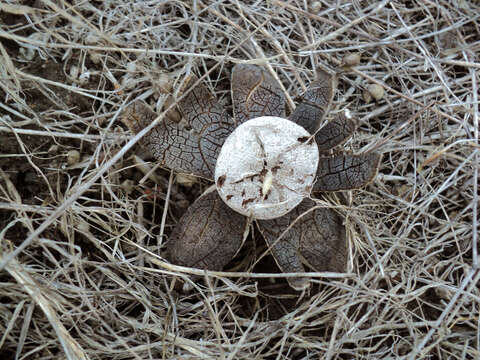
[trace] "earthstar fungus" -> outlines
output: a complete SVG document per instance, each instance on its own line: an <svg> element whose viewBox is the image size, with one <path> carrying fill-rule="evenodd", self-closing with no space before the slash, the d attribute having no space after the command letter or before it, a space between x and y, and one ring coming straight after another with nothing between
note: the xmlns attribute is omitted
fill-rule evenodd
<svg viewBox="0 0 480 360"><path fill-rule="evenodd" d="M316 207L310 193L356 189L367 185L375 177L381 156L373 152L355 155L329 151L340 145L352 135L357 125L348 113L337 115L320 127L331 106L336 86L334 77L320 70L293 113L285 120L285 100L279 85L265 69L254 65L238 64L232 70L231 88L234 117L230 116L203 84L190 88L198 79L193 76L186 80L184 90L190 90L177 104L183 119L179 122L166 116L161 123L139 141L164 166L177 172L190 174L215 181L216 188L211 187L191 205L174 228L167 243L168 260L175 264L209 270L221 270L237 253L245 241L249 218L255 221L280 269L284 272L305 272L305 265L316 271L345 272L347 258L345 230L342 217L332 209ZM136 134L155 118L156 114L143 102L136 102L128 106L121 119ZM305 289L310 284L307 278L293 277L286 280L296 290Z"/></svg>
<svg viewBox="0 0 480 360"><path fill-rule="evenodd" d="M310 195L315 178L319 158L318 149L311 135L302 127L288 120L279 117L263 116L249 120L238 126L226 140L222 147L216 163L215 174L215 181L218 193L225 203L240 214L257 219L272 219L284 215L290 211L304 199Z"/></svg>

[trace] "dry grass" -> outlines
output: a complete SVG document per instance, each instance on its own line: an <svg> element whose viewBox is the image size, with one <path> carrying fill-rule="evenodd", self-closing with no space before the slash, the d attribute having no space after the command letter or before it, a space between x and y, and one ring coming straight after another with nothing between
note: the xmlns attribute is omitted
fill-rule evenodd
<svg viewBox="0 0 480 360"><path fill-rule="evenodd" d="M476 1L414 1L208 1L50 0L27 2L8 0L0 3L0 358L5 359L173 359L220 358L231 359L396 358L467 359L480 357L478 262L479 75L480 69L480 4ZM117 120L126 103L136 98L145 98L160 111L170 90L174 94L189 73L200 74L225 105L229 106L229 73L234 63L248 60L268 67L283 84L291 106L313 78L317 65L339 72L338 110L348 107L361 122L360 130L346 146L355 151L377 146L384 154L379 177L367 189L324 198L337 204L346 218L350 252L349 273L342 277L334 274L312 274L316 284L308 294L296 295L288 290L282 277L268 274L268 256L260 261L253 274L245 271L265 249L259 238L255 254L250 246L224 273L207 274L202 281L193 281L188 275L199 271L172 266L162 260L162 245L184 209L208 185L179 186L169 172L142 161L134 139ZM364 103L361 93L370 83L382 84L386 95L377 102ZM344 55L361 52L361 64L349 70L339 67ZM182 283L190 284L191 291L182 291Z"/></svg>

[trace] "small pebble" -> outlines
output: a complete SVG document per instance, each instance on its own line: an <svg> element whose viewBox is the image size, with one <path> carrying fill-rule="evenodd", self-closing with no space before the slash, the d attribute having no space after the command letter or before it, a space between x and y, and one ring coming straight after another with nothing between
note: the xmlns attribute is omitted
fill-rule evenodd
<svg viewBox="0 0 480 360"><path fill-rule="evenodd" d="M171 92L172 90L172 81L170 77L166 74L162 73L163 74L160 74L156 82L155 81L155 85L158 89L160 93L167 94Z"/></svg>
<svg viewBox="0 0 480 360"><path fill-rule="evenodd" d="M98 45L98 44L100 40L98 36L92 33L89 33L88 35L84 37L85 44L90 45Z"/></svg>
<svg viewBox="0 0 480 360"><path fill-rule="evenodd" d="M80 159L80 152L76 150L69 150L67 154L67 162L70 166L74 165L78 163Z"/></svg>
<svg viewBox="0 0 480 360"><path fill-rule="evenodd" d="M78 67L74 65L73 64L70 68L69 74L71 78L75 80L77 79L79 75L79 71L80 71Z"/></svg>
<svg viewBox="0 0 480 360"><path fill-rule="evenodd" d="M362 93L362 97L366 104L370 103L372 101L372 97L368 90L366 88Z"/></svg>
<svg viewBox="0 0 480 360"><path fill-rule="evenodd" d="M76 230L77 230L82 233L86 233L89 232L90 226L86 221L82 220L77 220L76 227L75 226Z"/></svg>
<svg viewBox="0 0 480 360"><path fill-rule="evenodd" d="M355 66L360 64L361 57L360 53L350 53L352 54L347 54L343 59L342 64L345 66Z"/></svg>
<svg viewBox="0 0 480 360"><path fill-rule="evenodd" d="M436 289L435 287L435 292L438 297L443 299L443 300L447 301L451 300L452 296L453 296L452 292L446 289L441 287L437 287Z"/></svg>
<svg viewBox="0 0 480 360"><path fill-rule="evenodd" d="M97 65L101 63L102 59L102 54L95 52L94 53L93 51L89 53L90 58L93 63Z"/></svg>
<svg viewBox="0 0 480 360"><path fill-rule="evenodd" d="M129 62L127 65L127 71L131 73L134 73L136 70L136 63L134 62Z"/></svg>
<svg viewBox="0 0 480 360"><path fill-rule="evenodd" d="M197 182L197 178L194 176L186 174L180 174L180 173L176 175L176 183L183 186L187 187L191 187L192 186Z"/></svg>
<svg viewBox="0 0 480 360"><path fill-rule="evenodd" d="M59 146L56 144L54 144L50 146L48 150L48 153L57 153L59 149Z"/></svg>
<svg viewBox="0 0 480 360"><path fill-rule="evenodd" d="M320 11L322 7L322 5L320 1L316 1L312 3L311 8L312 13L316 14L316 13L320 12Z"/></svg>
<svg viewBox="0 0 480 360"><path fill-rule="evenodd" d="M91 73L89 72L91 71L86 71L79 75L78 80L79 84L81 85L85 85L89 81Z"/></svg>
<svg viewBox="0 0 480 360"><path fill-rule="evenodd" d="M124 191L126 194L130 194L133 192L134 188L134 181L130 179L126 179L128 180L123 181L120 186Z"/></svg>
<svg viewBox="0 0 480 360"><path fill-rule="evenodd" d="M137 82L137 81L129 76L129 74L127 74L121 78L121 86L125 89L132 89L136 86Z"/></svg>
<svg viewBox="0 0 480 360"><path fill-rule="evenodd" d="M384 94L384 89L381 85L375 84L370 84L367 89L371 96L377 101L381 100L383 98Z"/></svg>

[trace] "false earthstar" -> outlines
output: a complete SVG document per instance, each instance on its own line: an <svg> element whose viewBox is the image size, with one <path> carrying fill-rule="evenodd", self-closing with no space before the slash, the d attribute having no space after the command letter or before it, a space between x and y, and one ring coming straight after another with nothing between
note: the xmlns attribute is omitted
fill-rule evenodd
<svg viewBox="0 0 480 360"><path fill-rule="evenodd" d="M334 77L320 70L292 114L286 120L284 95L278 83L265 69L253 65L239 64L233 67L231 79L231 92L233 104L233 119L203 84L199 83L194 75L186 80L178 106L183 119L179 122L168 116L139 141L162 165L179 173L186 173L214 181L215 185L198 198L188 209L173 230L167 243L168 260L175 264L209 270L221 270L235 256L242 246L249 228L249 219L255 221L280 269L284 272L305 272L304 265L315 271L345 272L346 268L346 236L342 217L332 209L316 206L311 196L319 192L357 189L366 185L375 178L381 155L372 152L355 155L329 151L340 145L351 136L356 128L356 123L347 112L333 117L322 128L323 118L327 118L336 86ZM138 101L131 104L123 114L122 121L136 134L158 116L145 103ZM286 280L297 291L309 286L309 279L292 277Z"/></svg>

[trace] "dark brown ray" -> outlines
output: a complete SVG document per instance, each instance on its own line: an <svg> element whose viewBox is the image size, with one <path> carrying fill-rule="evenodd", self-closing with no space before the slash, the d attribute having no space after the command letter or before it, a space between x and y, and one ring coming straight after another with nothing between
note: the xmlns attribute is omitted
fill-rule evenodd
<svg viewBox="0 0 480 360"><path fill-rule="evenodd" d="M262 116L276 116L285 118L285 99L282 91L276 80L264 69L258 66L245 64L236 64L232 71L231 88L235 119L238 125L250 119Z"/></svg>
<svg viewBox="0 0 480 360"><path fill-rule="evenodd" d="M320 69L317 72L317 78L308 88L306 92L302 97L301 101L297 106L293 113L289 117L290 120L305 128L309 133L313 134L318 128L330 106L333 98L336 86L334 77Z"/></svg>
<svg viewBox="0 0 480 360"><path fill-rule="evenodd" d="M317 173L317 180L313 187L313 191L335 191L357 189L365 186L373 180L376 175L381 159L381 155L374 152L357 155L340 154L329 157L320 157Z"/></svg>
<svg viewBox="0 0 480 360"><path fill-rule="evenodd" d="M157 159L165 166L176 171L191 174L213 180L213 175L216 159L226 137L236 128L233 120L203 84L199 84L179 102L179 108L184 120L178 123L168 116L164 118L162 122L150 132L144 136L140 142ZM122 121L136 134L151 122L158 115L142 102L135 102L129 106L122 116ZM185 90L196 82L196 77L192 76L186 83Z"/></svg>
<svg viewBox="0 0 480 360"><path fill-rule="evenodd" d="M341 113L334 118L317 131L315 138L317 144L320 152L324 152L329 150L336 146L340 145L350 137L352 136L357 126L357 122L353 119L346 116L345 113Z"/></svg>
<svg viewBox="0 0 480 360"><path fill-rule="evenodd" d="M216 191L212 191L196 200L182 217L174 229L167 243L168 260L178 265L218 271L222 269L235 255L242 246L246 228L247 218L231 210L221 199Z"/></svg>
<svg viewBox="0 0 480 360"><path fill-rule="evenodd" d="M283 217L271 220L259 220L258 225L267 242L278 265L283 272L303 272L304 268L302 264L306 264L315 271L321 271L344 272L347 258L345 230L342 222L342 218L331 209L319 208L306 212L314 207L315 203L309 199L305 199L300 205ZM308 279L302 278L290 278L286 280L295 289L300 290L308 286ZM280 237L292 223L295 223L281 239Z"/></svg>

